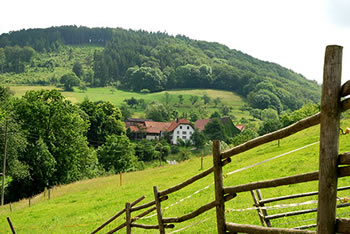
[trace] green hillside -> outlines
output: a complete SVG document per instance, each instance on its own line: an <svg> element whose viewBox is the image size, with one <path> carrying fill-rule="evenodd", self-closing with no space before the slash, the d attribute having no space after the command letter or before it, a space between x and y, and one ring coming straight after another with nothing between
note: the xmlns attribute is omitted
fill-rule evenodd
<svg viewBox="0 0 350 234"><path fill-rule="evenodd" d="M126 104L123 100L132 98L139 99L144 99L146 104L148 105L153 102L165 104L166 100L165 95L166 91L169 95L169 101L168 105L173 107L178 111L180 117L184 113L188 113L195 112L199 114L199 117L207 118L215 111L220 112L220 108L224 105L231 108L228 114L229 115L234 118L234 122L237 123L242 117L253 122L260 122L260 120L251 117L248 111L242 110L242 107L247 103L245 99L232 92L219 90L203 89L195 89L173 90L151 93L142 93L130 92L116 89L112 87L102 87L100 88L88 88L84 92L76 88L74 92L61 92L66 98L74 103L80 103L86 98L92 101L110 101L118 107ZM11 89L17 97L23 96L27 90L51 89L55 89L55 86L10 86ZM135 108L130 108L133 117L145 117L145 109L137 105ZM203 100L200 99L204 96L202 95L207 95L211 98L211 102L203 108ZM194 105L192 105L190 100L191 96L198 96L198 102ZM217 106L213 102L215 98L220 98L220 102ZM179 95L183 95L183 104L179 104Z"/></svg>
<svg viewBox="0 0 350 234"><path fill-rule="evenodd" d="M200 172L200 158L194 158L176 165L171 165L135 172L123 174L123 185L120 187L118 175L82 181L54 188L51 193L51 201L44 198L42 193L31 200L31 207L28 207L28 199L12 204L12 213L9 205L0 208L0 233L9 233L8 225L4 220L9 215L18 233L86 233L90 232L124 207L126 202L131 202L142 195L146 195L145 202L151 201L153 196L152 186L156 185L162 190L179 183ZM319 144L314 144L306 148L279 158L234 174L225 176L223 181L226 186L239 184L318 170L318 158ZM319 141L319 126L316 126L281 140L280 148L275 141L249 151L232 158L232 162L224 168L224 175L235 170ZM213 176L209 176L171 195L161 206L170 208L164 210L163 217L179 216L188 213L213 200L214 196L213 185L207 189L203 189L213 183ZM204 222L189 228L183 233L215 233L216 227L215 208L209 212L182 224L175 224L175 230L204 220ZM317 183L313 182L262 190L264 198L317 190ZM284 218L271 222L273 226L286 227L293 227L316 222L316 217L314 213ZM259 219L255 210L248 211L238 211L226 213L226 220L234 222L260 225ZM253 202L250 193L242 193L231 201L226 203L226 209L242 209L252 207ZM348 152L350 147L349 135L340 135L340 152ZM269 214L284 212L299 209L315 208L317 204L312 204L292 208L270 210ZM341 127L350 127L350 119L348 113L341 122ZM339 179L338 187L349 185L350 177ZM104 230L109 230L123 222L125 218L121 217ZM138 222L148 224L156 224L156 216ZM212 158L208 155L204 160L205 169L212 165ZM291 203L318 199L314 196L293 200ZM343 208L337 213L344 217L349 215L347 208ZM349 191L338 192L339 197L349 196ZM140 229L133 229L135 233L146 233ZM192 196L180 202L181 198ZM196 190L202 190L198 193L193 194ZM172 206L175 202L179 202L179 204ZM154 230L148 233L156 233Z"/></svg>
<svg viewBox="0 0 350 234"><path fill-rule="evenodd" d="M62 26L43 29L32 29L17 31L0 35L0 82L4 83L56 85L64 74L71 72L73 67L77 68L76 73L79 78L75 85L94 87L114 86L128 91L145 91L156 92L160 91L186 88L195 89L215 89L232 91L247 99L248 103L254 108L262 109L273 108L280 112L299 109L303 104L310 102L318 102L320 98L320 86L314 81L307 80L304 76L277 64L259 60L242 52L217 43L193 40L185 36L172 36L165 33L127 30L116 28L93 28L70 26Z"/></svg>

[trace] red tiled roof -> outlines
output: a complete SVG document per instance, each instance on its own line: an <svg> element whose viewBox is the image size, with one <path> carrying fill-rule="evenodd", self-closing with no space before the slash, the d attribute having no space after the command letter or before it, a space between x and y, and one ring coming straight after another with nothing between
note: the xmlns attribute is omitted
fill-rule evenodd
<svg viewBox="0 0 350 234"><path fill-rule="evenodd" d="M239 129L241 131L243 131L245 129L246 125L242 124L238 125L235 125L235 127Z"/></svg>
<svg viewBox="0 0 350 234"><path fill-rule="evenodd" d="M188 120L184 119L177 119L179 120L175 120L171 122L171 124L167 130L169 132L170 132L174 131L175 128L181 124L188 124L189 126L190 122Z"/></svg>
<svg viewBox="0 0 350 234"><path fill-rule="evenodd" d="M136 126L127 126L127 129L128 127L131 131L132 132L139 132L139 128Z"/></svg>
<svg viewBox="0 0 350 234"><path fill-rule="evenodd" d="M211 119L199 119L201 120L197 120L194 125L195 125L195 127L200 131L198 132L202 132L203 131L205 127Z"/></svg>
<svg viewBox="0 0 350 234"><path fill-rule="evenodd" d="M171 122L159 122L149 121L145 121L145 125L147 130L147 133L158 133L167 131L169 127L171 124Z"/></svg>
<svg viewBox="0 0 350 234"><path fill-rule="evenodd" d="M145 121L144 123L145 129L147 133L155 133L159 134L161 132L166 132L164 131L172 132L178 126L181 124L188 124L189 126L190 122L188 120L184 119L178 119L177 121L175 120L171 122L165 122ZM137 132L139 131L139 127L136 126L132 126L126 123L126 128L131 128L129 129L133 132ZM138 124L141 126L142 126L142 124Z"/></svg>

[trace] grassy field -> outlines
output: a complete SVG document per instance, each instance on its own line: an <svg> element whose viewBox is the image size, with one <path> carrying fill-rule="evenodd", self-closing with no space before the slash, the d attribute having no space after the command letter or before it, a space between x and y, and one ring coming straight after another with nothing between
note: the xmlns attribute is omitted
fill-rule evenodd
<svg viewBox="0 0 350 234"><path fill-rule="evenodd" d="M0 208L0 233L10 233L5 217L10 217L18 233L89 233L124 207L126 202L131 202L142 195L146 195L145 203L154 199L152 186L157 185L159 190L163 190L187 179L200 172L200 158L192 158L177 165L168 165L142 171L128 173L123 175L123 186L119 185L120 176L116 175L77 182L72 184L56 187L52 190L50 201L42 193L31 200L31 207L28 207L28 199L12 204L12 213L8 204ZM266 144L232 158L232 162L224 168L224 185L229 186L309 172L318 170L319 164L318 155L319 147L318 143L298 151L234 174L226 175L230 172L319 141L319 125L280 140L280 147L274 142ZM163 217L181 216L194 210L214 199L213 174L203 179L169 196L169 200L162 203L163 208L170 207L163 210ZM202 222L183 231L183 233L216 233L216 227L215 208L187 222L175 225L175 230L198 222ZM309 192L317 190L317 182L310 182L300 184L262 190L263 197L266 198L303 192ZM316 213L297 216L289 217L271 221L274 227L294 227L316 222ZM232 222L261 225L256 210L234 211L226 213L226 220ZM252 207L253 202L250 193L244 192L225 204L227 209L243 209ZM347 152L350 148L350 135L340 135L340 152ZM269 214L281 213L298 209L316 208L317 204L311 204L292 208L269 210ZM270 205L302 202L318 199L314 196L287 201L273 203ZM123 216L105 228L105 232L125 221ZM338 187L350 185L350 177L338 179ZM340 208L337 213L343 217L349 217L350 208ZM157 224L155 216L137 222L146 224ZM212 167L212 159L209 155L204 158L204 168ZM348 115L341 123L342 128L350 126L350 119ZM133 229L133 233L158 233L155 231L145 231L141 229ZM338 197L350 196L350 191L343 191L338 193ZM192 196L182 201L180 200L192 194ZM196 190L202 190L194 195ZM178 205L171 205L178 201ZM209 185L208 189L203 188Z"/></svg>
<svg viewBox="0 0 350 234"><path fill-rule="evenodd" d="M237 121L243 117L247 119L251 119L254 122L260 122L251 118L248 111L241 111L240 107L247 103L244 99L234 93L227 91L205 89L173 90L147 94L141 93L129 92L108 87L103 88L89 88L84 92L78 89L73 92L62 92L63 95L74 103L82 102L86 97L92 101L109 101L118 106L123 105L125 99L129 99L133 97L137 99L144 99L146 103L156 102L165 104L165 92L169 93L169 105L174 106L181 116L183 112L189 113L189 112L194 111L199 112L200 106L203 106L203 102L200 98L205 94L207 95L212 99L220 97L221 102L216 108L213 102L207 105L205 109L206 109L208 116L212 113L219 110L220 106L225 105L232 107L230 115L235 117ZM11 90L15 93L16 96L23 96L27 90L50 89L57 88L54 86L10 86ZM144 117L144 110L138 107L136 109L132 109L133 117ZM199 99L197 103L193 106L190 101L190 96L198 96ZM184 100L183 104L179 105L179 95L183 95Z"/></svg>

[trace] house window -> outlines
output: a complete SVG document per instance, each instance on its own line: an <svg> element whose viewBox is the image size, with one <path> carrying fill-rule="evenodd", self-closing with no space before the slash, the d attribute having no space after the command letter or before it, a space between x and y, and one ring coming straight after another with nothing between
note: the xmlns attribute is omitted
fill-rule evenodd
<svg viewBox="0 0 350 234"><path fill-rule="evenodd" d="M182 134L186 135L188 133L185 131L183 131Z"/></svg>
<svg viewBox="0 0 350 234"><path fill-rule="evenodd" d="M187 126L187 129L189 129L189 126Z"/></svg>
<svg viewBox="0 0 350 234"><path fill-rule="evenodd" d="M187 136L182 136L182 140L183 138L185 141L186 137Z"/></svg>
<svg viewBox="0 0 350 234"><path fill-rule="evenodd" d="M177 136L177 139L181 137L179 136Z"/></svg>
<svg viewBox="0 0 350 234"><path fill-rule="evenodd" d="M180 126L180 129L182 129L182 126Z"/></svg>
<svg viewBox="0 0 350 234"><path fill-rule="evenodd" d="M180 134L180 131L177 131L177 134Z"/></svg>

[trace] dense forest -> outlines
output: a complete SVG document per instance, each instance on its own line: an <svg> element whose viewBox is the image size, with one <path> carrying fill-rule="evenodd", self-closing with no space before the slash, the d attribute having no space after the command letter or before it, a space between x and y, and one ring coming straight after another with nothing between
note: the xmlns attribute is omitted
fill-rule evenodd
<svg viewBox="0 0 350 234"><path fill-rule="evenodd" d="M140 92L153 92L170 89L185 88L209 88L233 91L247 98L251 107L261 109L272 108L280 113L287 110L296 110L306 103L310 102L318 102L320 97L320 86L314 81L310 81L301 75L274 63L261 61L241 52L217 43L193 40L181 35L171 36L165 33L127 30L116 28L93 28L70 26L63 26L44 29L31 29L12 32L0 35L0 73L9 72L23 72L33 56L32 48L39 53L45 53L58 50L64 45L86 45L91 44L104 46L103 50L95 51L91 65L92 74L85 80L88 86L97 87L113 85L118 88Z"/></svg>

